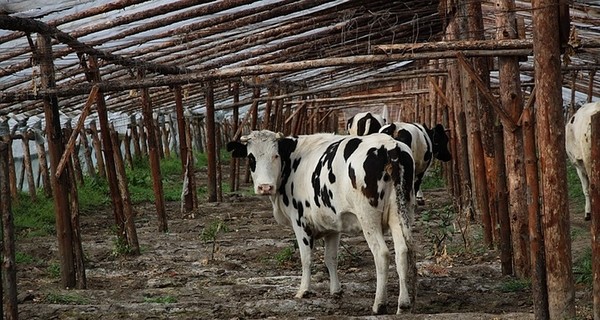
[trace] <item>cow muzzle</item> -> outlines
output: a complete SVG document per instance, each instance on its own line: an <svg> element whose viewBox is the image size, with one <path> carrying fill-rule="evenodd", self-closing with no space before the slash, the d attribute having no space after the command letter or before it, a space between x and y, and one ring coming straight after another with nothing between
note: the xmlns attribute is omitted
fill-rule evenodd
<svg viewBox="0 0 600 320"><path fill-rule="evenodd" d="M269 184L260 184L257 186L256 193L259 195L271 195L275 194L275 188L273 185Z"/></svg>

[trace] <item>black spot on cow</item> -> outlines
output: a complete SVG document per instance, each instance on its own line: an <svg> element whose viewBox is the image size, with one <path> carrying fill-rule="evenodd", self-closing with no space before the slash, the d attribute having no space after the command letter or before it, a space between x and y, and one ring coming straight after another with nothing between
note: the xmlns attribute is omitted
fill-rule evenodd
<svg viewBox="0 0 600 320"><path fill-rule="evenodd" d="M251 152L248 156L248 161L251 172L255 172L256 168L256 159L255 157Z"/></svg>
<svg viewBox="0 0 600 320"><path fill-rule="evenodd" d="M406 144L407 146L411 146L412 144L412 137L411 133L407 130L406 129L402 129L400 130L399 130L396 138L397 140L402 142Z"/></svg>
<svg viewBox="0 0 600 320"><path fill-rule="evenodd" d="M309 242L307 238L303 238L303 241L304 245L309 246Z"/></svg>
<svg viewBox="0 0 600 320"><path fill-rule="evenodd" d="M333 162L341 141L336 141L327 147L327 148L318 161L312 174L311 179L314 195L314 201L318 208L321 204L321 202L327 207L331 207L331 197L324 182L321 181L321 174L323 170L327 170L328 179L330 183L335 182L335 176L333 173Z"/></svg>
<svg viewBox="0 0 600 320"><path fill-rule="evenodd" d="M369 113L368 112L365 116L357 121L357 134L360 135L366 135L370 134L377 133L381 127L381 125L377 119L373 117L374 116ZM368 123L369 123L369 127L368 129L366 128L367 124Z"/></svg>
<svg viewBox="0 0 600 320"><path fill-rule="evenodd" d="M397 127L394 123L387 125L381 128L379 132L387 134L393 137L395 137L395 132Z"/></svg>
<svg viewBox="0 0 600 320"><path fill-rule="evenodd" d="M279 192L282 196L284 205L287 207L290 203L289 198L285 190L285 188L292 172L292 162L291 155L296 148L298 142L294 139L289 138L285 138L278 141L278 150L280 158L282 170L281 175L281 183L279 187Z"/></svg>
<svg viewBox="0 0 600 320"><path fill-rule="evenodd" d="M301 160L301 158L298 158L294 159L292 167L292 169L295 171L293 172L297 171L299 165Z"/></svg>
<svg viewBox="0 0 600 320"><path fill-rule="evenodd" d="M365 172L365 186L361 190L364 195L369 199L371 205L375 207L378 205L379 194L378 191L378 181L382 179L385 165L388 161L388 157L386 149L382 146L378 148L370 148L368 151L363 164L363 168Z"/></svg>
<svg viewBox="0 0 600 320"><path fill-rule="evenodd" d="M230 141L232 142L228 142L226 147L228 152L232 152L232 157L237 158L243 158L247 157L247 145L237 141Z"/></svg>
<svg viewBox="0 0 600 320"><path fill-rule="evenodd" d="M307 199L305 202L305 206L306 208L310 208L310 203Z"/></svg>
<svg viewBox="0 0 600 320"><path fill-rule="evenodd" d="M329 181L331 184L335 183L336 179L335 175L331 170L328 175Z"/></svg>
<svg viewBox="0 0 600 320"><path fill-rule="evenodd" d="M349 157L353 154L358 147L362 141L361 139L357 138L353 138L348 141L344 149L344 159L347 161Z"/></svg>
<svg viewBox="0 0 600 320"><path fill-rule="evenodd" d="M354 189L358 188L357 187L356 178L356 173L353 167L352 167L350 163L348 166L348 175Z"/></svg>

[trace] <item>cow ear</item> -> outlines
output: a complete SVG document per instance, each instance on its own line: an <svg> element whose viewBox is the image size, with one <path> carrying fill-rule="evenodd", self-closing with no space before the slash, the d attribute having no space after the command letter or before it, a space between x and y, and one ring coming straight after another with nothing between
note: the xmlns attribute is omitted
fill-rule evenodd
<svg viewBox="0 0 600 320"><path fill-rule="evenodd" d="M394 133L396 130L396 125L392 123L393 124L386 125L381 128L379 132L387 134L393 137L394 137Z"/></svg>
<svg viewBox="0 0 600 320"><path fill-rule="evenodd" d="M278 140L278 150L281 157L285 159L289 158L292 152L296 149L297 141L297 140L289 138L284 138L280 140Z"/></svg>
<svg viewBox="0 0 600 320"><path fill-rule="evenodd" d="M228 152L232 152L232 157L237 158L243 158L247 156L247 146L237 141L230 141L232 142L228 142L226 147Z"/></svg>

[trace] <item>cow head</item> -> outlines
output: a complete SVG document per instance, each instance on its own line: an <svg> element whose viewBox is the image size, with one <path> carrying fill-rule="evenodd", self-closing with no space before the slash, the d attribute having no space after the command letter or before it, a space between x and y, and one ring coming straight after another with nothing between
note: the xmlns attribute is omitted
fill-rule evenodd
<svg viewBox="0 0 600 320"><path fill-rule="evenodd" d="M231 152L233 157L241 158L247 157L249 161L249 166L253 180L255 193L259 195L275 195L279 186L282 169L282 153L279 149L285 149L282 145L285 139L282 133L276 133L266 130L261 131L254 131L247 135L241 137L239 141L232 141L227 144L227 150Z"/></svg>
<svg viewBox="0 0 600 320"><path fill-rule="evenodd" d="M430 132L430 136L433 146L433 153L434 157L442 161L446 162L452 159L451 153L448 148L449 142L449 138L444 127L440 124L436 124L436 125Z"/></svg>

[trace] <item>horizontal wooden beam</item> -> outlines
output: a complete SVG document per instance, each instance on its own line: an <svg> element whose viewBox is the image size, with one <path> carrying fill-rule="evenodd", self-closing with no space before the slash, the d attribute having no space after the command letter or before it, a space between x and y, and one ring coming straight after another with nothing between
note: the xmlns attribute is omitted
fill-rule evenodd
<svg viewBox="0 0 600 320"><path fill-rule="evenodd" d="M324 98L305 99L284 101L284 104L308 104L324 102L340 102L362 100L370 100L376 98L384 98L397 97L412 96L422 94L428 94L431 92L425 88L420 90L404 91L393 92L377 93L368 94L352 95L338 97Z"/></svg>

